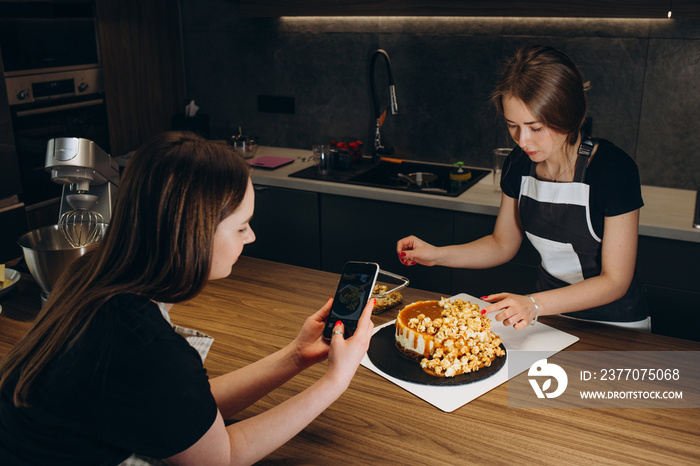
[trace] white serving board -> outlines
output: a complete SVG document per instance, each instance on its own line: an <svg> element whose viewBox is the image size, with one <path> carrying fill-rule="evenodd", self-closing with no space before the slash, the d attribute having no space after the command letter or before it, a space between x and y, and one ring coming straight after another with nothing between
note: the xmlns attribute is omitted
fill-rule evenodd
<svg viewBox="0 0 700 466"><path fill-rule="evenodd" d="M494 320L492 324L492 330L501 337L508 356L504 365L497 373L486 379L467 384L455 386L436 386L419 384L405 381L395 378L378 369L365 354L362 365L425 401L446 412L451 412L466 404L524 371L537 360L554 355L579 340L579 338L538 322L534 325L522 330L516 330L511 326L506 327ZM527 353L522 353L524 357L519 355L518 362L523 367L509 368L510 354L515 351L532 352L531 362L527 357ZM460 299L477 304L482 308L490 304L467 294L463 293L454 296L450 299ZM375 328L375 334L379 329L394 324L394 320Z"/></svg>

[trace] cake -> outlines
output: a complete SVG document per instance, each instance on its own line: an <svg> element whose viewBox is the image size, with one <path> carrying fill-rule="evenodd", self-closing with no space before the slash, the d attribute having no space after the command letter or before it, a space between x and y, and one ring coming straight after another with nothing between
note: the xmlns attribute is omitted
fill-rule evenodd
<svg viewBox="0 0 700 466"><path fill-rule="evenodd" d="M444 298L438 301L420 301L407 305L398 315L395 324L395 345L406 356L417 360L425 371L435 376L450 377L475 371L490 365L495 358L505 356L505 351L500 347L501 339L491 331L491 320L479 312L479 306L459 299L451 300Z"/></svg>

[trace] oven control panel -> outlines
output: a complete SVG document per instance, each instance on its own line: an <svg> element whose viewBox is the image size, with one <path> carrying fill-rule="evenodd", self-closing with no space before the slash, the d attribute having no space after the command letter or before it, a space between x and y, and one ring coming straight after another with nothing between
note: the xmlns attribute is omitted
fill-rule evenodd
<svg viewBox="0 0 700 466"><path fill-rule="evenodd" d="M89 68L79 70L23 76L7 77L6 82L9 105L11 106L76 96L100 93L104 92L104 87L101 68Z"/></svg>

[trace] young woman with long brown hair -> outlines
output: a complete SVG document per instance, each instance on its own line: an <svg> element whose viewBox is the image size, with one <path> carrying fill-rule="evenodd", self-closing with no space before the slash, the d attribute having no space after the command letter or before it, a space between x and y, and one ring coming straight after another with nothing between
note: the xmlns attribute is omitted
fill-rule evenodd
<svg viewBox="0 0 700 466"><path fill-rule="evenodd" d="M504 264L514 257L526 236L540 254L541 260L536 287L531 294L498 293L481 298L491 303L482 312L496 312L496 320L520 330L535 322L539 315L565 314L572 317L628 327L649 330L650 321L641 286L635 276L635 267L640 209L643 205L638 169L631 157L608 141L591 139L581 133L587 106L583 76L568 55L551 47L529 46L521 49L506 63L492 99L498 112L504 119L516 145L504 163L501 185L502 199L493 234L466 244L436 247L412 236L397 241L397 252L402 263L481 269Z"/></svg>
<svg viewBox="0 0 700 466"><path fill-rule="evenodd" d="M368 347L373 327L370 319L372 303L367 305L355 335L345 340L339 325L330 344L321 337L331 301L307 319L296 339L281 350L245 368L209 381L199 353L171 327L166 313L172 304L193 298L203 289L207 281L228 276L244 245L256 239L249 223L254 211L254 194L247 164L223 143L208 141L187 132L161 134L138 149L129 162L123 177L109 230L98 247L75 262L55 286L30 332L0 363L0 464L117 464L134 455L165 460L168 464L247 464L255 462L293 437L337 398L348 385ZM327 373L308 389L263 414L226 426L223 419L245 408L304 369L327 358L329 362Z"/></svg>

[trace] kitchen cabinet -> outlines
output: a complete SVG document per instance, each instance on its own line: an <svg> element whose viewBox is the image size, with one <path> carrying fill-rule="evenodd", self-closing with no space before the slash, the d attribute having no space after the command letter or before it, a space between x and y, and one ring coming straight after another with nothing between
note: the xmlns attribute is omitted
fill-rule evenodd
<svg viewBox="0 0 700 466"><path fill-rule="evenodd" d="M178 4L166 0L96 0L96 7L110 136L111 155L122 155L139 147L144 141L161 132L171 129L173 116L184 112L185 98L184 68Z"/></svg>
<svg viewBox="0 0 700 466"><path fill-rule="evenodd" d="M453 269L452 274L452 280L451 289L453 294L465 292L474 296L482 296L505 291L524 294L533 292L540 260L539 255L526 238L519 251L511 261L503 265L487 269ZM454 227L454 244L460 244L472 241L492 233L494 229L496 216L457 212L455 216Z"/></svg>
<svg viewBox="0 0 700 466"><path fill-rule="evenodd" d="M346 260L368 260L378 262L383 269L406 276L413 287L452 295L464 292L476 296L503 291L525 293L533 291L540 256L527 241L512 261L501 266L483 270L450 269L445 267L403 266L396 257L396 242L405 236L414 235L434 245L448 245L468 242L492 233L495 222L495 216L460 212L412 205L330 195L321 195L322 263L324 271L339 272Z"/></svg>
<svg viewBox="0 0 700 466"><path fill-rule="evenodd" d="M652 320L652 332L691 340L700 341L700 244L696 243L644 236L640 236L638 249L637 272L646 289Z"/></svg>
<svg viewBox="0 0 700 466"><path fill-rule="evenodd" d="M419 266L407 267L400 263L396 254L396 242L405 236L415 235L434 245L446 245L473 240L492 232L495 216L453 212L448 210L328 194L320 194L259 186L256 191L256 211L252 224L258 238L255 243L246 247L246 255L297 265L303 265L339 274L345 262L353 260L378 262L382 269L405 276L409 279L412 287L451 295L464 292L479 296L503 290L503 284L509 284L508 292L532 292L539 258L528 242L510 263L488 270L468 270ZM310 218L309 213L314 212L314 196L318 196L318 218ZM312 231L316 224L319 228L317 235ZM302 239L284 239L288 235ZM297 246L289 248L288 241Z"/></svg>
<svg viewBox="0 0 700 466"><path fill-rule="evenodd" d="M318 205L318 194L313 192L275 188L263 186L255 186L255 212L250 224L256 236L256 241L245 246L243 253L248 256L315 269L321 269L320 236Z"/></svg>
<svg viewBox="0 0 700 466"><path fill-rule="evenodd" d="M378 262L383 270L405 276L410 279L410 287L439 292L450 296L451 270L443 267L407 267L399 262L396 252L396 242L403 237L413 234L435 245L447 245L452 243L453 221L454 214L450 211L411 205L325 194L320 196L322 270L339 274L344 263L351 260Z"/></svg>
<svg viewBox="0 0 700 466"><path fill-rule="evenodd" d="M574 2L563 0L550 0L525 2L517 0L435 0L428 2L424 0L382 0L370 2L358 2L354 0L337 0L330 2L325 0L241 0L241 15L245 17L314 16L416 16L537 17L584 17L607 18L666 18L668 11L672 9L674 18L700 18L699 8L695 0L677 0L671 3L652 0L614 0L603 2L595 0L581 0Z"/></svg>

